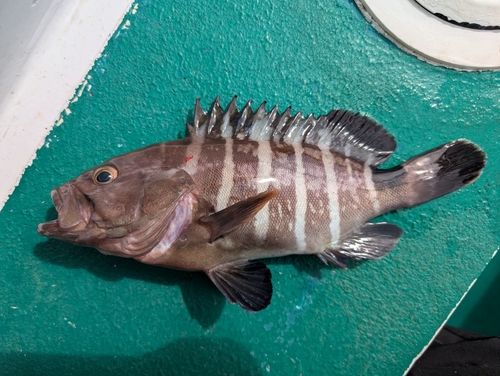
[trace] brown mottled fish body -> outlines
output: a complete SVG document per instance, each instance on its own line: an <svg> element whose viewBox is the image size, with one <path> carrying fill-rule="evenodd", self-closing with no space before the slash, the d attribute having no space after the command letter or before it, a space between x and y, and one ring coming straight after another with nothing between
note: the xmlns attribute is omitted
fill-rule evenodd
<svg viewBox="0 0 500 376"><path fill-rule="evenodd" d="M281 115L276 108L266 113L264 104L254 113L248 103L242 111L237 111L234 99L224 113L216 99L209 114L204 113L197 102L189 139L153 145L112 159L54 191L52 196L59 214L58 220L40 225L39 232L44 235L98 248L101 252L136 259L145 263L180 269L205 271L229 300L250 311L262 310L269 304L272 292L270 271L261 263L251 260L295 254L315 254L324 262L347 268L347 259L378 259L393 249L402 233L397 226L387 223L368 223L370 219L388 211L421 203L458 189L478 177L485 163L485 155L477 146L466 140L454 141L415 158L392 170L381 170L376 167L390 156L396 145L393 137L371 119L337 109L324 116L303 118L301 114L291 116L289 108Z"/></svg>
<svg viewBox="0 0 500 376"><path fill-rule="evenodd" d="M245 141L229 139L199 139L186 146L174 146L175 150L170 150L167 143L163 149L168 165L183 169L192 176L200 196L212 203L216 212L247 198L269 190L279 190L279 194L265 206L247 223L216 241L221 251L228 254L216 257L217 251L200 251L200 255L185 255L194 258L190 263L195 270L204 270L217 265L221 260L232 261L243 258L251 259L274 257L302 253L318 254L326 248L335 246L340 238L386 210L381 205L372 177L372 171L355 160L310 146L295 147L270 141ZM207 264L207 255L215 260ZM171 258L178 258L173 255L162 255ZM235 247L241 251L234 252Z"/></svg>

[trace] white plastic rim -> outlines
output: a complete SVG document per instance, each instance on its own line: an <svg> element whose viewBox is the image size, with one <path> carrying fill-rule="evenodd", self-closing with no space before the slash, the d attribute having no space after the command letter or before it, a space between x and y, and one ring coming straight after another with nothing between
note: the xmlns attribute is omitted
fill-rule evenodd
<svg viewBox="0 0 500 376"><path fill-rule="evenodd" d="M378 31L392 41L403 50L429 63L455 69L469 71L500 70L500 30L480 30L458 26L443 20L435 16L413 0L355 0L356 4L367 19Z"/></svg>
<svg viewBox="0 0 500 376"><path fill-rule="evenodd" d="M444 15L449 19L460 23L462 22L481 25L482 26L500 26L500 0L416 0L419 4L432 13L438 13Z"/></svg>

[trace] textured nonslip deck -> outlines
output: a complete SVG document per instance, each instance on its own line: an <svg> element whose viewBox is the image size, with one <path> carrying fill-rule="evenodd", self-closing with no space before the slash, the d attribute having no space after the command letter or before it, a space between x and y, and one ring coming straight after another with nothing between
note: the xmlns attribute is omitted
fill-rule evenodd
<svg viewBox="0 0 500 376"><path fill-rule="evenodd" d="M3 303L0 307L0 369L7 374L37 373L118 374L140 370L142 374L326 374L403 374L413 360L428 343L498 247L499 131L499 75L491 73L461 73L430 66L400 51L373 31L352 2L336 1L303 4L293 1L280 3L247 1L208 8L206 2L140 1L134 14L130 13L91 71L80 99L70 105L70 115L63 114L63 123L54 129L0 215L3 234L0 243L0 291ZM332 108L344 108L370 115L397 137L398 147L387 168L451 140L465 138L483 147L489 158L482 177L466 189L415 208L392 213L378 219L398 224L405 232L396 249L380 261L356 263L350 271L324 266L316 257L289 257L267 262L279 291L269 309L253 315L227 303L205 276L143 265L135 261L101 255L96 251L38 237L36 227L39 222L56 218L49 194L51 189L112 156L156 142L184 137L185 123L193 120L192 105L197 97L208 99L200 104L206 108L217 94L225 104L235 95L320 114Z"/></svg>

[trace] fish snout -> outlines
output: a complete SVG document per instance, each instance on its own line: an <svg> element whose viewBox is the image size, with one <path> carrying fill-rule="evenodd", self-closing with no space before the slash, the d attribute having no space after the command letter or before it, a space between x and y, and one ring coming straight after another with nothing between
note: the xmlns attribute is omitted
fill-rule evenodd
<svg viewBox="0 0 500 376"><path fill-rule="evenodd" d="M70 184L65 184L51 191L51 196L54 206L58 213L58 218L54 221L39 224L38 228L38 232L42 235L50 237L59 234L70 231L74 232L84 229L87 225L90 219L93 209L92 205L88 198L77 188Z"/></svg>

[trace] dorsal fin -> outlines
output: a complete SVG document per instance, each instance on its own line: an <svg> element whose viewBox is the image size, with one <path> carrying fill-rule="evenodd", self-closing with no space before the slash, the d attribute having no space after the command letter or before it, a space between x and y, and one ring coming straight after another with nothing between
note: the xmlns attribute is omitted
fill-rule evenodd
<svg viewBox="0 0 500 376"><path fill-rule="evenodd" d="M309 144L356 159L361 162L376 166L388 159L397 146L393 136L386 131L383 127L370 118L344 110L333 110L326 115L322 115L317 118L312 114L306 117L300 112L293 116L289 106L284 112L280 114L276 105L270 112L265 111L266 102L262 103L254 113L251 107L251 99L240 112L236 105L236 96L232 99L225 112L221 109L218 95L210 110L207 114L201 108L199 98L196 101L193 124L188 126L189 134L204 138L235 138L239 140L269 140L289 144Z"/></svg>

